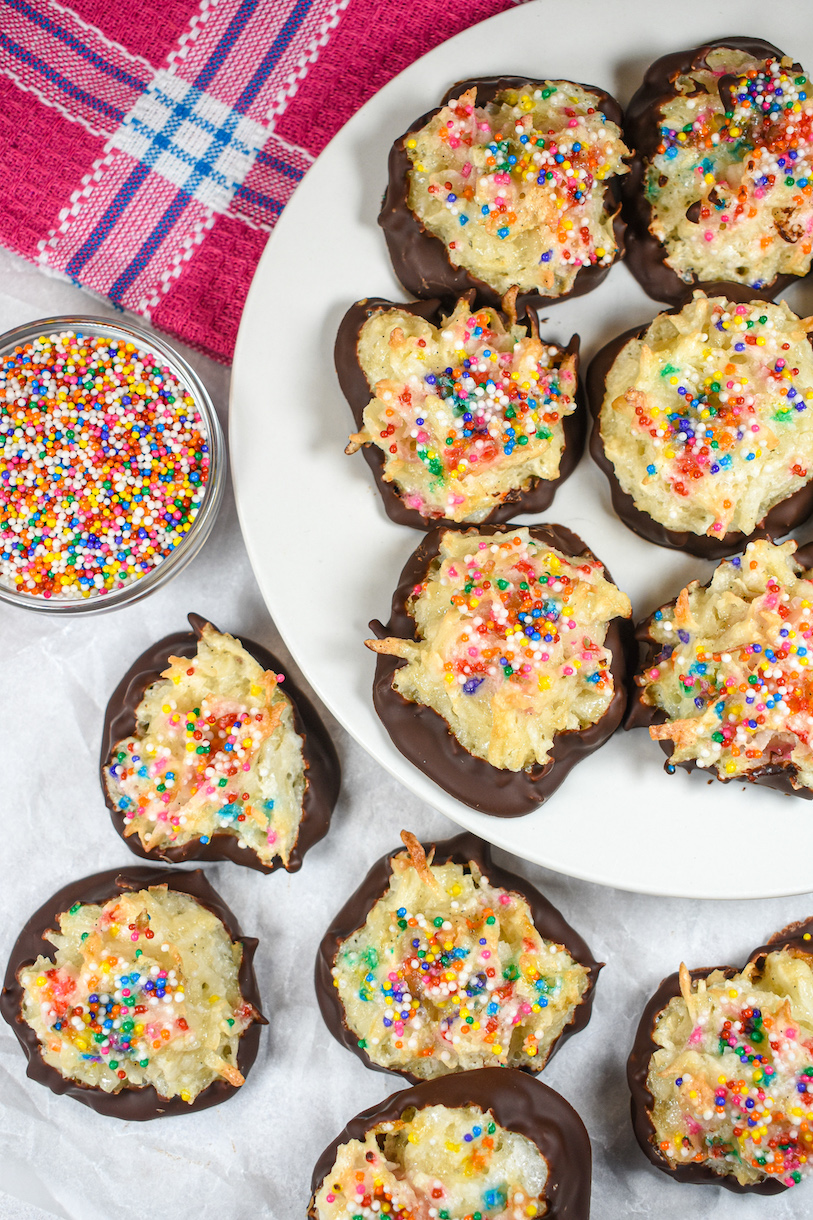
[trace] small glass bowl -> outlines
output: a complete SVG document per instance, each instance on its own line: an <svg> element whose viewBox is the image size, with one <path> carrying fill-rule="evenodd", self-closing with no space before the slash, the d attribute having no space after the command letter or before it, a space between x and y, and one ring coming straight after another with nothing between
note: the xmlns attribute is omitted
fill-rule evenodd
<svg viewBox="0 0 813 1220"><path fill-rule="evenodd" d="M43 335L69 331L92 337L123 340L134 345L139 353L153 353L159 356L185 390L191 395L202 422L209 449L209 470L205 491L192 526L174 550L142 576L138 576L118 589L75 597L63 597L21 592L0 580L0 600L30 610L51 614L85 614L121 608L134 603L165 584L182 570L198 552L211 531L223 497L226 475L226 466L223 433L209 394L195 371L166 340L131 325L116 323L92 316L67 316L41 319L0 335L0 360L16 347L32 341Z"/></svg>

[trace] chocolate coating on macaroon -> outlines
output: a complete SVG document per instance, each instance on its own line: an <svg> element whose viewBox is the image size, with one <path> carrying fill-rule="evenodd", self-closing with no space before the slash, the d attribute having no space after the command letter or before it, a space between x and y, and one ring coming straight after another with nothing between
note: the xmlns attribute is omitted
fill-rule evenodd
<svg viewBox="0 0 813 1220"><path fill-rule="evenodd" d="M378 221L383 230L396 276L407 290L422 299L438 297L450 302L474 288L477 306L501 307L501 293L462 267L455 267L450 261L445 243L427 229L409 206L409 190L412 165L405 148L408 139L428 124L435 114L452 99L473 88L477 90L476 106L485 107L505 90L536 89L540 83L523 77L497 76L460 81L447 90L439 105L415 120L407 131L394 142L389 155L388 183ZM527 307L538 308L589 292L600 284L611 267L591 264L579 269L572 288L556 297L534 292L520 293L516 299L519 317ZM616 175L607 180L605 191L605 208L611 215L614 211L613 230L618 250L615 262L623 256L625 227L620 210L621 195ZM597 109L621 129L623 121L621 107L608 93L594 86L581 84L581 88L595 95Z"/></svg>
<svg viewBox="0 0 813 1220"><path fill-rule="evenodd" d="M682 1183L719 1185L736 1193L771 1195L785 1192L789 1188L774 1177L749 1185L740 1183L733 1174L720 1174L704 1165L693 1163L672 1167L658 1149L651 1113L656 1101L647 1086L651 1058L660 1048L653 1036L656 1020L672 999L680 995L679 973L675 972L663 980L644 1010L637 1031L633 1047L627 1063L627 1079L631 1094L631 1116L636 1139L643 1152L654 1166ZM813 933L813 919L789 925L774 935L767 944L755 949L750 955L748 961L760 962L768 953L790 948L811 954L810 942L803 939L805 933ZM689 972L693 981L703 979L719 969L727 979L739 974L744 967L719 966L694 969Z"/></svg>
<svg viewBox="0 0 813 1220"><path fill-rule="evenodd" d="M397 1122L405 1111L439 1105L451 1108L462 1108L472 1105L491 1112L499 1125L524 1136L536 1146L547 1162L548 1174L545 1186L546 1220L589 1220L592 1158L589 1137L580 1117L562 1096L524 1072L507 1068L483 1068L426 1081L394 1095L353 1118L319 1158L312 1175L312 1191L308 1214L309 1220L317 1220L315 1196L334 1165L339 1147L352 1140L363 1140L369 1128L384 1122Z"/></svg>
<svg viewBox="0 0 813 1220"><path fill-rule="evenodd" d="M629 529L643 538L660 546L682 551L707 560L721 559L743 550L748 543L758 538L774 539L785 535L806 520L813 512L813 479L772 508L750 535L734 530L718 538L686 531L672 531L637 507L632 496L624 491L616 475L614 466L605 453L600 427L600 416L606 392L606 379L613 365L627 343L645 335L651 323L626 331L599 350L588 367L585 382L588 403L593 419L588 445L590 455L609 480L613 508L620 519ZM703 287L727 289L726 285L699 285ZM666 314L680 311L677 306Z"/></svg>
<svg viewBox="0 0 813 1220"><path fill-rule="evenodd" d="M468 752L452 734L444 718L427 705L410 702L391 686L393 675L406 661L378 653L373 688L374 707L397 748L420 770L456 799L482 812L499 817L518 817L530 812L550 797L578 762L603 744L621 723L627 701L627 669L632 640L631 625L623 620L610 620L604 646L612 652L613 697L608 708L598 721L582 729L556 734L548 761L517 772L498 768ZM392 600L391 617L386 627L375 619L369 627L378 638L394 636L418 641L415 621L407 609L408 600L438 554L444 529L436 526L417 547L403 569ZM528 527L531 537L569 557L595 557L578 536L561 525L546 524ZM476 526L472 532L486 536L504 531L510 526Z"/></svg>
<svg viewBox="0 0 813 1220"><path fill-rule="evenodd" d="M585 941L565 920L556 907L525 879L493 864L490 844L470 833L464 833L447 840L423 845L426 856L434 848L433 864L455 863L464 867L473 861L492 885L517 894L528 904L534 925L541 937L564 947L572 959L585 967L589 974L587 986L570 1022L551 1046L542 1069L567 1038L585 1028L590 1019L596 981L603 964L596 961ZM334 983L332 970L342 943L364 925L374 906L387 892L392 874L391 859L407 850L403 845L385 855L373 865L363 882L338 913L321 941L316 960L315 977L316 994L322 1016L332 1035L370 1069L401 1076L415 1084L423 1083L413 1073L383 1066L373 1061L345 1020L345 1011ZM516 1069L500 1067L499 1071L522 1070L533 1076L537 1075L528 1068Z"/></svg>
<svg viewBox="0 0 813 1220"><path fill-rule="evenodd" d="M355 303L344 317L337 334L334 353L336 371L342 391L349 404L357 430L364 428L363 412L375 395L358 360L358 345L363 326L376 313L395 309L418 316L437 328L448 311L438 299L403 304L380 298L370 298ZM526 489L515 489L483 520L482 524L501 524L520 514L537 514L546 511L552 502L557 488L570 476L580 460L584 445L587 416L584 392L579 377L579 335L574 335L562 353L573 353L576 358L576 410L562 418L564 441L558 478L550 480L533 478ZM444 517L427 517L406 505L394 482L384 479L385 454L376 444L367 444L362 447L363 455L372 472L387 515L395 523L426 531L440 524L457 530L468 523L455 522ZM535 310L525 309L529 333L532 327L539 331ZM465 295L469 297L469 310L473 308L475 293L471 288ZM504 322L506 315L499 311Z"/></svg>
<svg viewBox="0 0 813 1220"><path fill-rule="evenodd" d="M248 847L238 847L238 835L216 830L205 845L198 837L182 845L160 845L149 851L143 847L137 834L125 835L125 820L108 793L103 769L111 763L114 746L137 732L137 710L147 689L161 678L171 655L193 658L207 620L192 612L187 617L193 631L172 633L148 648L132 665L116 687L107 705L103 729L100 762L101 787L114 827L133 853L147 860L160 860L175 864L196 860L227 860L268 874L284 866L289 873L300 870L306 852L327 833L341 783L341 770L336 749L315 707L291 679L285 666L268 650L251 640L240 639L242 646L264 670L276 673L285 672L284 692L290 699L296 732L303 738L303 757L305 765L305 788L300 829L286 867L279 856L268 866Z"/></svg>
<svg viewBox="0 0 813 1220"><path fill-rule="evenodd" d="M768 42L759 39L735 36L722 38L688 50L674 52L660 58L648 68L642 84L632 98L625 112L625 137L635 152L620 190L623 201L623 216L627 226L625 260L629 269L650 297L674 306L685 304L698 287L711 296L723 295L736 302L747 302L755 299L772 300L785 288L801 277L790 274L780 274L770 283L759 289L740 283L728 281L701 281L693 274L691 281L685 281L665 262L669 250L650 231L652 208L644 189L645 163L655 155L660 139L660 108L675 97L674 83L677 77L706 66L706 55L718 48L738 49L760 59L783 56L784 52Z"/></svg>
<svg viewBox="0 0 813 1220"><path fill-rule="evenodd" d="M237 979L243 1000L255 1009L256 1018L240 1038L236 1067L246 1078L257 1056L261 1025L268 1024L260 1010L261 1001L252 961L259 941L243 935L234 915L200 870L187 871L139 867L113 869L67 884L39 908L27 921L12 950L0 999L0 1011L13 1030L28 1059L27 1076L59 1095L65 1094L105 1115L131 1121L143 1121L206 1109L227 1100L241 1088L221 1078L210 1083L190 1104L180 1097L162 1098L151 1084L110 1093L63 1076L58 1069L45 1062L40 1052L41 1043L35 1031L22 1017L23 989L18 976L46 952L45 932L58 927L58 916L76 904L101 905L123 893L161 885L192 897L221 921L231 941L241 943L243 951Z"/></svg>

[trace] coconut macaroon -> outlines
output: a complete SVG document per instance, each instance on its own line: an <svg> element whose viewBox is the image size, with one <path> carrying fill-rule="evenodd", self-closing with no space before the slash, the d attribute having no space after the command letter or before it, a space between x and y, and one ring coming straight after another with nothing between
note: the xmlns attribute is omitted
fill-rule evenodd
<svg viewBox="0 0 813 1220"><path fill-rule="evenodd" d="M501 91L487 106L477 106L477 88L470 88L441 107L425 127L408 137L405 147L411 163L409 205L427 229L443 241L452 264L466 268L503 295L512 286L547 297L558 297L570 291L580 268L591 265L610 266L619 250L605 201L607 179L627 171L622 159L628 153L619 126L602 114L594 91L566 81L540 81L534 89Z"/></svg>
<svg viewBox="0 0 813 1220"><path fill-rule="evenodd" d="M548 1213L545 1191L549 1165L537 1146L527 1136L501 1127L490 1111L473 1105L458 1107L432 1105L416 1110L412 1116L371 1126L362 1139L353 1139L338 1148L335 1161L313 1199L310 1214L316 1220L345 1220L350 1214L366 1218L388 1213L407 1218L445 1214L451 1218L479 1214L483 1220L525 1220Z"/></svg>
<svg viewBox="0 0 813 1220"><path fill-rule="evenodd" d="M589 373L590 402L597 417L591 450L621 494L613 502L626 524L652 540L701 553L737 550L762 523L784 533L810 513L808 485L813 477L813 354L808 337L813 320L797 318L784 302L737 304L698 293L679 313L659 314L645 331L622 337L596 356Z"/></svg>
<svg viewBox="0 0 813 1220"><path fill-rule="evenodd" d="M809 798L813 793L813 672L810 668L813 634L813 573L803 571L793 558L797 544L791 540L779 546L761 539L749 545L743 556L721 563L706 586L694 580L675 600L655 612L637 633L649 647L642 671L635 680L639 688L638 707L631 713L631 725L648 722L650 735L672 751L667 769L680 765L705 767L723 780L756 779Z"/></svg>
<svg viewBox="0 0 813 1220"><path fill-rule="evenodd" d="M642 1018L628 1070L633 1096L633 1117L639 1144L656 1166L684 1181L715 1181L734 1190L775 1193L800 1182L813 1164L813 957L808 934L758 949L742 972L730 967L690 972L684 965L661 985Z"/></svg>
<svg viewBox="0 0 813 1220"><path fill-rule="evenodd" d="M621 111L602 90L562 80L530 81L508 77L460 82L446 96L440 108L423 117L395 144L390 161L390 184L380 218L400 280L419 297L463 288L454 271L468 273L469 283L500 298L514 285L523 294L553 300L597 283L575 282L582 271L606 272L620 251L614 221L619 208L612 197L613 179L627 172L623 159L629 152L621 137ZM437 238L437 251L420 243ZM450 273L443 279L442 262Z"/></svg>
<svg viewBox="0 0 813 1220"><path fill-rule="evenodd" d="M145 852L179 848L196 840L206 844L216 835L231 837L254 854L264 867L280 861L287 866L299 835L307 780L302 737L296 729L291 701L281 688L277 673L266 671L239 641L207 624L202 626L195 656L170 656L160 679L147 687L135 711L136 733L114 744L102 772L110 802L123 818L125 836L136 836Z"/></svg>
<svg viewBox="0 0 813 1220"><path fill-rule="evenodd" d="M490 857L470 835L441 845L437 863L433 847L428 856L412 834L401 833L407 849L386 858L386 867L367 881L336 922L361 925L346 936L328 934L317 970L317 993L331 1030L353 1049L351 1035L373 1065L403 1073L417 1080L484 1066L518 1067L540 1072L559 1038L586 1023L589 1011L576 1022L576 1009L589 998L598 968L581 940L541 895L504 888L505 875L498 868L496 884L482 869L491 867ZM331 1001L340 1004L339 1028ZM330 980L333 997L321 994Z"/></svg>
<svg viewBox="0 0 813 1220"><path fill-rule="evenodd" d="M516 772L549 762L557 734L576 733L599 722L613 702L615 683L611 670L612 652L604 645L611 619L631 616L630 599L606 578L602 564L589 553L568 554L534 537L526 526L507 531L438 531L437 552L407 602L407 613L414 619L416 639L389 637L365 642L373 651L405 662L392 676L391 688L406 700L433 708L467 752L497 768Z"/></svg>
<svg viewBox="0 0 813 1220"><path fill-rule="evenodd" d="M746 39L731 39L729 43L671 55L653 65L629 108L629 137L643 160L628 185L643 192L643 208L637 208L675 281L673 292L662 274L653 294L671 301L680 295L680 284L725 282L778 292L788 277L804 276L810 271L813 225L813 97L808 76L799 65L772 45ZM633 241L631 267L651 291L653 270L637 266L641 261Z"/></svg>
<svg viewBox="0 0 813 1220"><path fill-rule="evenodd" d="M57 914L58 929L43 934L57 949L52 959L42 954L16 974L22 996L17 1019L24 1021L38 1039L40 1059L65 1079L108 1096L151 1086L160 1099L177 1099L191 1107L201 1093L218 1080L238 1087L245 1079L238 1066L238 1043L260 1014L239 986L244 945L233 940L220 917L191 894L156 883L144 889L124 892L101 903L77 901ZM153 1114L122 1113L122 1117L149 1117Z"/></svg>
<svg viewBox="0 0 813 1220"><path fill-rule="evenodd" d="M481 1220L527 1220L536 1216L589 1220L591 1185L591 1151L589 1137L577 1113L559 1094L525 1073L508 1068L485 1068L447 1075L396 1093L354 1117L324 1151L313 1170L309 1220L328 1220L356 1216L369 1220L385 1214L408 1220L481 1216Z"/></svg>
<svg viewBox="0 0 813 1220"><path fill-rule="evenodd" d="M552 486L537 508L548 507L554 486L578 459L577 452L564 471L561 462L567 438L563 421L576 410L578 337L566 348L540 340L535 314L517 325L513 292L504 302L505 315L489 307L473 312L470 299L462 298L450 315L438 309L434 321L421 316L410 306L371 308L361 302L365 322L358 328L358 305L350 313L352 356L364 373L366 391L361 430L351 436L347 452L375 444L383 456L382 479L393 485L404 505L425 520L443 518L451 522L482 522L508 501L507 512L522 511L522 494L541 482ZM342 329L337 344L337 364L342 363Z"/></svg>

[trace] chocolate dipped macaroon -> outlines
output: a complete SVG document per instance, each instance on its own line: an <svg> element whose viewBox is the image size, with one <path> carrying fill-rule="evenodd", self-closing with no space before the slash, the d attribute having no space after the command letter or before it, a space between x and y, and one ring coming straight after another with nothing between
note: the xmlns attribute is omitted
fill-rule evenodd
<svg viewBox="0 0 813 1220"><path fill-rule="evenodd" d="M437 524L500 523L519 513L541 513L549 507L557 487L574 471L583 450L586 416L578 384L578 335L565 347L540 338L536 314L531 310L517 323L514 289L503 302L503 312L487 306L476 311L471 290L451 310L436 301L400 304L376 298L356 303L345 316L338 332L335 349L336 369L356 425L346 453L362 448L388 515L398 523L426 530Z"/></svg>
<svg viewBox="0 0 813 1220"><path fill-rule="evenodd" d="M539 1073L562 1042L589 1022L595 984L600 968L586 944L550 902L527 881L494 865L488 843L468 833L425 847L404 830L404 845L379 860L333 921L321 943L316 964L316 992L322 1014L333 1036L371 1068L399 1073L414 1083L453 1072L497 1066Z"/></svg>
<svg viewBox="0 0 813 1220"><path fill-rule="evenodd" d="M222 633L196 614L188 615L192 631L175 633L157 642L135 661L112 694L105 716L100 765L102 788L115 827L135 855L177 863L198 859L226 859L268 873L282 866L290 872L300 869L305 851L326 834L341 782L337 752L314 706L283 672L282 664L261 645Z"/></svg>
<svg viewBox="0 0 813 1220"><path fill-rule="evenodd" d="M644 726L668 755L665 770L701 768L721 781L747 781L809 799L813 796L813 751L809 742L813 713L813 673L809 673L813 627L813 558L810 547L797 553L793 540L777 545L763 539L750 544L743 554L721 563L706 586L694 580L676 598L654 612L635 631L643 649L627 718L627 728Z"/></svg>
<svg viewBox="0 0 813 1220"><path fill-rule="evenodd" d="M379 639L366 642L378 655L373 694L375 708L397 748L446 792L484 813L512 817L529 812L549 797L579 760L599 747L619 726L626 704L627 631L623 621L631 615L629 599L612 584L602 565L577 536L560 525L509 526L454 531L438 528L429 533L407 562L394 594L389 624L371 623Z"/></svg>
<svg viewBox="0 0 813 1220"><path fill-rule="evenodd" d="M738 303L698 294L680 310L659 314L649 326L628 331L601 349L589 366L586 382L593 422L589 453L609 479L613 506L623 524L651 542L713 560L740 550L753 538L782 536L813 513L813 319L800 319L784 304Z"/></svg>
<svg viewBox="0 0 813 1220"><path fill-rule="evenodd" d="M59 1094L66 1094L107 1116L138 1121L204 1109L228 1099L241 1087L257 1055L262 1014L252 961L257 941L243 936L236 919L200 871L135 868L103 872L65 886L29 919L12 951L0 1000L0 1008L28 1057L28 1076ZM43 950L43 940L56 947L50 955Z"/></svg>
<svg viewBox="0 0 813 1220"><path fill-rule="evenodd" d="M355 1117L319 1158L313 1174L308 1220L342 1220L351 1213L372 1220L388 1200L401 1220L446 1213L450 1217L480 1214L482 1220L589 1220L592 1154L588 1135L578 1114L560 1095L521 1071L488 1068L441 1077L398 1093Z"/></svg>
<svg viewBox="0 0 813 1220"><path fill-rule="evenodd" d="M752 953L745 967L727 966L689 970L685 966L663 981L643 1013L627 1068L635 1134L642 1151L656 1167L683 1183L717 1184L738 1193L777 1194L799 1183L813 1164L813 960L812 921L790 925Z"/></svg>
<svg viewBox="0 0 813 1220"><path fill-rule="evenodd" d="M773 298L790 283L810 272L813 223L813 91L804 69L772 44L754 38L732 37L664 56L652 65L625 112L625 135L635 151L630 174L622 181L627 265L650 297L678 306L697 288L738 301Z"/></svg>
<svg viewBox="0 0 813 1220"><path fill-rule="evenodd" d="M439 107L418 118L391 148L388 186L379 218L397 277L418 298L455 299L473 287L478 303L499 307L503 295L517 285L519 310L579 295L598 286L623 248L623 225L620 219L619 177L627 171L619 105L601 89L566 81L504 76L461 81L448 90Z"/></svg>

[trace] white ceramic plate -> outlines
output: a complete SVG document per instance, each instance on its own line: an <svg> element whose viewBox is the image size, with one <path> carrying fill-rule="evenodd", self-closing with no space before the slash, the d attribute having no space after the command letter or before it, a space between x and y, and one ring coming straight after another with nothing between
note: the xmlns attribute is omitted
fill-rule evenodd
<svg viewBox="0 0 813 1220"><path fill-rule="evenodd" d="M371 697L374 657L363 646L371 617L388 618L391 594L402 566L422 535L386 518L364 457L343 455L352 420L333 370L333 341L342 315L355 300L369 296L406 299L392 272L377 219L390 143L458 78L505 73L567 78L604 87L625 105L649 62L666 52L734 33L761 36L791 51L802 63L813 64L813 39L807 0L784 0L781 8L759 5L735 24L729 6L707 0L611 3L606 0L537 1L497 16L440 46L396 78L355 115L321 155L286 208L259 265L243 316L234 363L231 402L231 455L238 510L251 562L270 613L297 661L326 705L383 766L454 821L519 856L573 876L640 892L691 897L764 897L808 891L813 881L809 842L813 805L760 788L707 780L701 772L664 775L661 751L643 730L618 734L579 766L546 805L521 819L501 819L479 814L448 796L397 752L374 712ZM637 621L695 577L706 581L714 565L649 544L627 530L612 514L607 481L585 453L579 468L558 492L548 516L580 534L632 599ZM561 342L578 330L585 362L608 339L658 312L622 264L594 292L550 309L543 333ZM797 286L788 295L793 308L813 313L809 287ZM400 830L397 810L380 811Z"/></svg>

